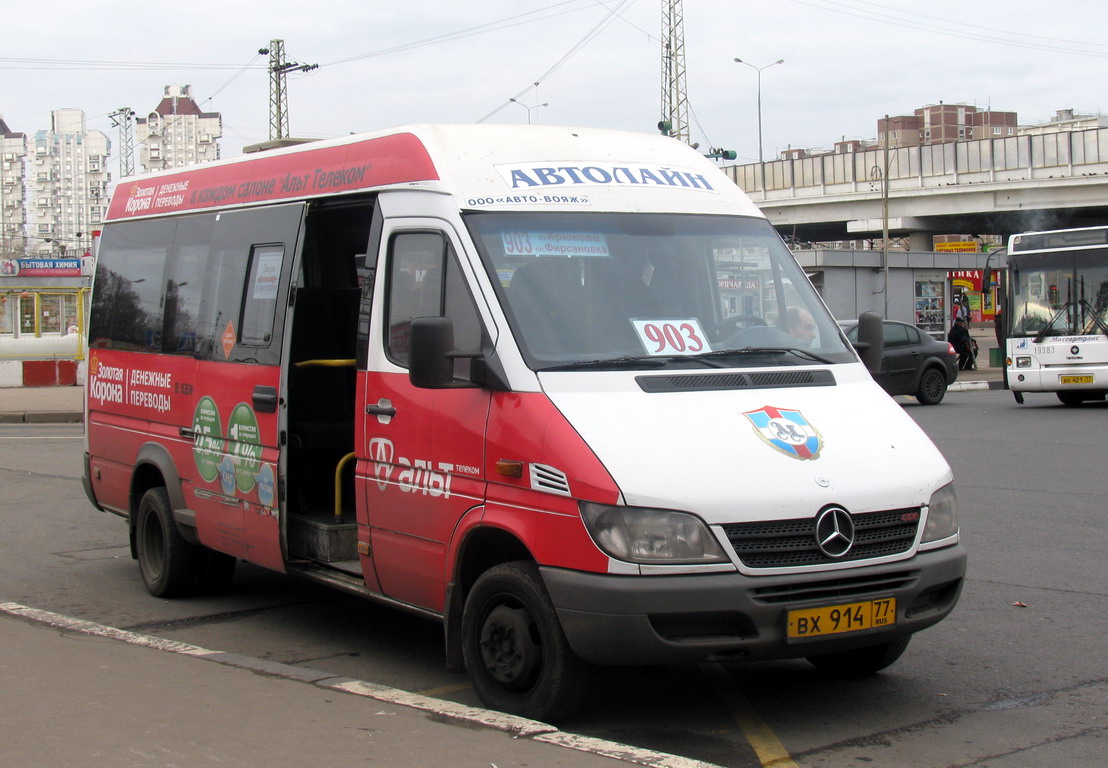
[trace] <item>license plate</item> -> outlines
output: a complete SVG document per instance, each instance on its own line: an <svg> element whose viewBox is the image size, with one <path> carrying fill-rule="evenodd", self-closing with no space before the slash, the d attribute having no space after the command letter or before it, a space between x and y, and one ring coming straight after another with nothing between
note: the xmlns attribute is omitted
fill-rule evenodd
<svg viewBox="0 0 1108 768"><path fill-rule="evenodd" d="M1059 384L1093 384L1095 380L1094 375L1059 375Z"/></svg>
<svg viewBox="0 0 1108 768"><path fill-rule="evenodd" d="M797 640L893 626L896 620L896 601L894 597L874 600L814 608L792 610L788 612L787 640Z"/></svg>

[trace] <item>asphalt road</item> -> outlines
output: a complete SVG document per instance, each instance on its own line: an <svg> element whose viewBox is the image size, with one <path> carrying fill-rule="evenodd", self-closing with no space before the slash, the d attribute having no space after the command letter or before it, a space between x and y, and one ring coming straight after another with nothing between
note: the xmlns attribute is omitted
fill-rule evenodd
<svg viewBox="0 0 1108 768"><path fill-rule="evenodd" d="M602 671L584 705L562 730L670 753L717 765L834 768L861 766L1032 768L1103 765L1108 704L1108 539L1103 518L1108 496L1102 440L1108 403L1065 409L1052 396L1035 395L1022 407L1005 391L950 392L942 405L923 408L904 398L904 407L933 438L955 467L963 534L970 556L969 578L960 604L950 619L918 635L903 658L886 672L861 682L830 679L801 661ZM147 596L127 548L124 522L91 509L80 488L80 426L0 425L0 516L7 530L0 538L0 598L149 635L378 683L459 703L478 704L463 675L443 672L441 630L433 623L251 566L242 567L230 594L170 602ZM325 744L312 757L327 760Z"/></svg>

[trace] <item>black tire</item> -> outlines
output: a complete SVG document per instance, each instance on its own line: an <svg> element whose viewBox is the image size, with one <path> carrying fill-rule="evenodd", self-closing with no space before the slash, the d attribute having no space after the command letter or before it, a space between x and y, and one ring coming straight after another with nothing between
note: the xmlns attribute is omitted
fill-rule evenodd
<svg viewBox="0 0 1108 768"><path fill-rule="evenodd" d="M197 570L196 587L200 593L211 595L221 594L227 591L231 584L234 576L237 564L237 558L202 546L199 555L199 566Z"/></svg>
<svg viewBox="0 0 1108 768"><path fill-rule="evenodd" d="M905 651L912 636L908 634L888 642L853 650L807 657L808 661L822 671L841 677L861 677L871 675L893 664Z"/></svg>
<svg viewBox="0 0 1108 768"><path fill-rule="evenodd" d="M1079 406L1084 402L1085 398L1084 394L1080 392L1070 391L1060 391L1056 393L1059 401L1066 406Z"/></svg>
<svg viewBox="0 0 1108 768"><path fill-rule="evenodd" d="M159 486L147 490L140 502L136 517L135 530L135 547L142 577L147 590L151 595L168 598L182 596L191 593L197 578L199 565L199 548L185 541L176 527L166 489Z"/></svg>
<svg viewBox="0 0 1108 768"><path fill-rule="evenodd" d="M918 402L923 405L935 405L941 402L947 390L946 378L942 371L935 367L928 367L921 376L919 387L915 396Z"/></svg>
<svg viewBox="0 0 1108 768"><path fill-rule="evenodd" d="M589 668L570 648L536 566L531 562L520 561L501 564L488 570L477 579L466 600L462 621L463 654L468 674L481 701L490 708L537 720L553 721L564 717L579 704L587 689Z"/></svg>

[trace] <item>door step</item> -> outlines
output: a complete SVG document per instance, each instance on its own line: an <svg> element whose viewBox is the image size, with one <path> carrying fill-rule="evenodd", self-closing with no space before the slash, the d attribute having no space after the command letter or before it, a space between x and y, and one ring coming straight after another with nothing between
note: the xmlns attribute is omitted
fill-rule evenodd
<svg viewBox="0 0 1108 768"><path fill-rule="evenodd" d="M318 513L306 515L296 514L290 515L288 523L288 545L290 557L299 557L326 563L339 563L345 561L358 561L357 546L357 524L349 514L336 518L333 514Z"/></svg>

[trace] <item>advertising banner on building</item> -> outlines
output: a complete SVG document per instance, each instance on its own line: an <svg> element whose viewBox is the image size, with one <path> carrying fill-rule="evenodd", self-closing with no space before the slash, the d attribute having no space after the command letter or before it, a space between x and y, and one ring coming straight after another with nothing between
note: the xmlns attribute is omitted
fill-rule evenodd
<svg viewBox="0 0 1108 768"><path fill-rule="evenodd" d="M78 276L82 274L80 258L27 258L11 259L0 259L0 278L15 277L35 277Z"/></svg>

